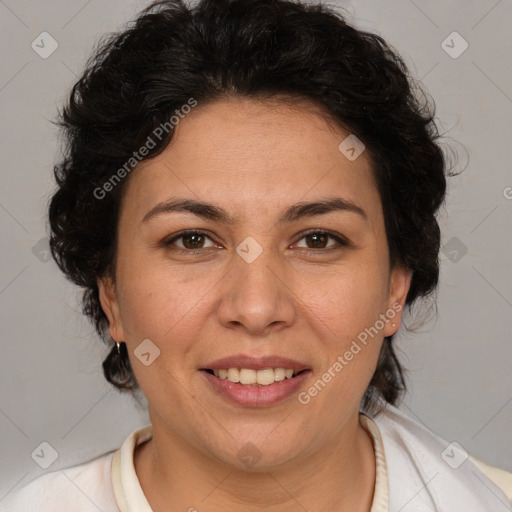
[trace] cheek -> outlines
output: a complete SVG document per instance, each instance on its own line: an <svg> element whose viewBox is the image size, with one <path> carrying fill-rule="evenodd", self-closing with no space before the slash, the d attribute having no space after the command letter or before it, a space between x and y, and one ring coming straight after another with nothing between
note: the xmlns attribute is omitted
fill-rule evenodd
<svg viewBox="0 0 512 512"><path fill-rule="evenodd" d="M341 268L329 278L327 287L325 283L313 293L311 286L303 288L304 303L306 308L304 313L313 325L312 329L316 332L317 343L323 356L321 360L320 379L325 382L331 393L322 393L322 397L317 402L318 406L328 406L328 402L335 396L340 408L353 398L355 404L364 392L375 370L383 338L382 324L379 320L381 314L385 312L386 298L386 280L379 265L374 261L366 261L365 264Z"/></svg>
<svg viewBox="0 0 512 512"><path fill-rule="evenodd" d="M174 350L179 350L181 344L185 344L201 325L198 318L207 305L207 291L214 286L217 279L212 273L193 279L187 269L179 269L160 263L151 266L149 258L140 258L140 262L134 258L127 264L118 267L118 284L121 319L128 344L135 344L146 338L153 340L157 345L163 347L172 339Z"/></svg>
<svg viewBox="0 0 512 512"><path fill-rule="evenodd" d="M305 306L305 314L309 310L309 316L317 319L317 324L324 324L326 336L341 341L356 337L360 332L374 324L383 311L387 302L386 289L386 280L379 266L370 260L362 264L357 264L338 267L335 271L316 279L310 278L297 282L297 294Z"/></svg>
<svg viewBox="0 0 512 512"><path fill-rule="evenodd" d="M357 407L371 379L376 367L383 339L382 330L374 328L383 310L381 296L362 281L354 281L347 279L335 283L340 286L340 292L326 295L314 304L310 303L311 308L308 317L315 325L318 360L320 362L315 380L300 398L300 404L310 404L313 410L318 410L319 423L325 422L322 428L328 429L327 420L320 412L328 410L331 418L340 418L346 410Z"/></svg>

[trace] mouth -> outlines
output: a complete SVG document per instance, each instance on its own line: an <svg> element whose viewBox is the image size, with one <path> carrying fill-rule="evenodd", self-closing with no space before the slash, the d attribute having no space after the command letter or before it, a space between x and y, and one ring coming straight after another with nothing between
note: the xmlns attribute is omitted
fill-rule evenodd
<svg viewBox="0 0 512 512"><path fill-rule="evenodd" d="M225 380L234 384L238 384L244 386L268 386L290 379L294 379L303 374L310 371L309 369L296 370L289 368L281 368L267 368L258 370L249 368L236 368L214 369L207 368L201 370L221 380Z"/></svg>
<svg viewBox="0 0 512 512"><path fill-rule="evenodd" d="M263 407L276 405L292 396L308 383L312 369L305 363L291 358L274 355L257 356L246 354L237 354L212 361L206 362L198 368L210 389L219 396L232 403L246 407Z"/></svg>
<svg viewBox="0 0 512 512"><path fill-rule="evenodd" d="M203 375L207 386L218 396L232 404L250 408L275 406L298 393L300 389L307 385L312 370L308 368L298 369L288 369L280 367L274 368L263 368L259 369L231 367L227 368L203 368L198 372Z"/></svg>

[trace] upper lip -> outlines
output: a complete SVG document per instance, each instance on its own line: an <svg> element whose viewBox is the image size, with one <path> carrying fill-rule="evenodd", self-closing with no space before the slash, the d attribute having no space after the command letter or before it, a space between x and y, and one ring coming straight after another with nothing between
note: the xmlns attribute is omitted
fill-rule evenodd
<svg viewBox="0 0 512 512"><path fill-rule="evenodd" d="M204 370L211 369L211 370L218 369L241 368L259 370L271 368L277 368L292 369L297 372L307 369L309 369L307 365L301 362L295 360L274 355L259 357L254 357L241 354L225 357L214 361L207 364L200 369Z"/></svg>

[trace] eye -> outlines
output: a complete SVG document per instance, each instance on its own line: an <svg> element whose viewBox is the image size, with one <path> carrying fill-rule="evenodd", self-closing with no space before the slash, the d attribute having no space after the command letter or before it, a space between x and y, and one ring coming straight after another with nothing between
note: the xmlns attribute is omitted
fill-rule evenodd
<svg viewBox="0 0 512 512"><path fill-rule="evenodd" d="M172 238L164 242L164 246L167 247L174 245L176 241L182 239L184 244L180 247L178 244L177 249L178 250L189 252L195 250L204 249L204 238L212 239L206 234L208 233L198 230L192 230L188 231L184 231L180 233ZM213 243L210 247L214 247Z"/></svg>
<svg viewBox="0 0 512 512"><path fill-rule="evenodd" d="M306 240L306 245L308 245L307 241L311 241L311 245L304 248L308 249L333 249L337 246L349 246L350 244L348 240L340 235L335 235L330 232L322 230L311 230L303 235L299 240ZM328 246L325 245L330 238L336 242L334 245Z"/></svg>
<svg viewBox="0 0 512 512"><path fill-rule="evenodd" d="M188 230L180 233L170 239L163 242L164 247L183 252L188 252L215 247L215 244L211 238L206 232L199 230ZM299 241L306 240L306 247L299 247L304 249L331 250L343 246L351 246L350 242L344 237L340 235L336 235L328 231L322 230L312 230L303 234ZM209 239L213 243L209 246L204 246L205 239ZM329 239L334 240L336 243L330 246L326 245ZM181 239L181 246L175 243ZM307 241L311 241L310 245Z"/></svg>

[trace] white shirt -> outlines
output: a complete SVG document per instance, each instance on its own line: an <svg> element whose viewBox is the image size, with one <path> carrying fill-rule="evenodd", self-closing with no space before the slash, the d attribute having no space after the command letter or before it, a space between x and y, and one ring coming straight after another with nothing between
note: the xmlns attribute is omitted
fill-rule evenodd
<svg viewBox="0 0 512 512"><path fill-rule="evenodd" d="M370 512L499 512L512 511L512 473L490 466L466 454L463 449L446 441L403 413L395 407L388 405L375 417L360 413L360 423L370 435L374 447L376 466L376 478L373 502ZM152 438L152 426L148 425L133 432L118 449L85 463L41 476L15 493L10 493L0 504L1 512L103 512L152 512L136 475L133 458L135 447Z"/></svg>

